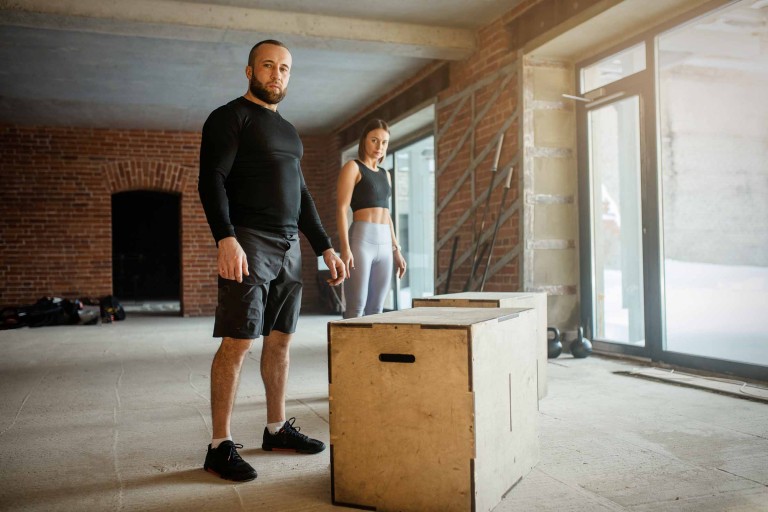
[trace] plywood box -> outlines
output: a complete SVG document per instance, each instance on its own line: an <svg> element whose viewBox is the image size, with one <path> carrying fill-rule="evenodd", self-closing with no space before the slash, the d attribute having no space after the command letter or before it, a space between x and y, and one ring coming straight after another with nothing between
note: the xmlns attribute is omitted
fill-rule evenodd
<svg viewBox="0 0 768 512"><path fill-rule="evenodd" d="M503 497L539 461L536 353L531 339L536 319L535 310L518 308L418 308L331 322L328 326L330 436L333 503L380 511L416 512L491 511Z"/></svg>
<svg viewBox="0 0 768 512"><path fill-rule="evenodd" d="M544 398L547 393L547 360L548 356L547 345L547 293L535 292L466 292L450 294L438 295L426 298L413 298L413 307L451 307L532 308L536 310L537 317L536 326L536 340L538 379L538 399Z"/></svg>

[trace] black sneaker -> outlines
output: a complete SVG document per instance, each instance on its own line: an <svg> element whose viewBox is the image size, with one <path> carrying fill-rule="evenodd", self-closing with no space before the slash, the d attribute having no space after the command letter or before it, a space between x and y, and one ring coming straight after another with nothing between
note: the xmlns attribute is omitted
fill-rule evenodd
<svg viewBox="0 0 768 512"><path fill-rule="evenodd" d="M284 423L283 427L275 434L269 433L267 429L264 429L262 449L266 451L285 451L308 454L313 454L321 452L325 449L325 444L318 440L312 439L305 435L300 433L300 427L293 428L296 418L293 417Z"/></svg>
<svg viewBox="0 0 768 512"><path fill-rule="evenodd" d="M243 449L243 444L236 444L228 440L221 443L216 449L212 449L209 444L205 461L204 468L207 471L217 475L224 479L241 482L249 481L257 478L257 473L252 466L243 460L237 452L238 448Z"/></svg>

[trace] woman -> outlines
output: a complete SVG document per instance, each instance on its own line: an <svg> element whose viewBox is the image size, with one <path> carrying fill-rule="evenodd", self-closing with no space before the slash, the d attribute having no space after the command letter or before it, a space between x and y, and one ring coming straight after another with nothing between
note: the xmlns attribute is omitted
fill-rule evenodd
<svg viewBox="0 0 768 512"><path fill-rule="evenodd" d="M344 319L382 312L384 301L391 285L393 262L397 267L397 277L402 278L406 270L406 263L400 251L389 210L389 203L391 196L391 178L386 170L378 166L384 159L389 139L389 128L383 120L374 119L365 126L360 138L358 148L358 159L349 161L342 168L337 183L337 224L341 246L341 258L346 268L348 278L344 282L346 305ZM349 207L353 210L353 221L347 232Z"/></svg>

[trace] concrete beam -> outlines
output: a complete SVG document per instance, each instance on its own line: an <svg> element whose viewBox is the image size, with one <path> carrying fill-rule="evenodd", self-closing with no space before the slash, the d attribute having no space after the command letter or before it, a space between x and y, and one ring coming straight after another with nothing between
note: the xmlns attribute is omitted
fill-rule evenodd
<svg viewBox="0 0 768 512"><path fill-rule="evenodd" d="M212 31L219 34L219 41L236 33L248 34L248 41L254 41L254 33L304 46L345 51L360 51L431 59L460 60L469 57L475 49L475 35L471 30L330 16L187 2L179 0L66 0L0 0L0 24L51 28L66 28L132 35L150 36L147 31L154 32L156 37L168 37L192 29L193 34L209 39ZM190 39L190 33L185 33L183 39Z"/></svg>

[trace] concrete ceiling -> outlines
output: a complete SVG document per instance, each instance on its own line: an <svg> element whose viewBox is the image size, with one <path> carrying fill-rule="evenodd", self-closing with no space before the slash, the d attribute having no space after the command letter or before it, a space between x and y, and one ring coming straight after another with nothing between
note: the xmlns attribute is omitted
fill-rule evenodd
<svg viewBox="0 0 768 512"><path fill-rule="evenodd" d="M337 128L345 120L434 60L466 59L475 48L475 31L515 6L522 0L389 0L385 1L361 0L0 0L0 122L24 125L53 125L134 129L199 131L207 115L216 107L245 92L248 83L243 75L248 53L253 43L270 37L284 41L292 51L293 66L288 95L280 106L280 112L304 134L321 133Z"/></svg>

